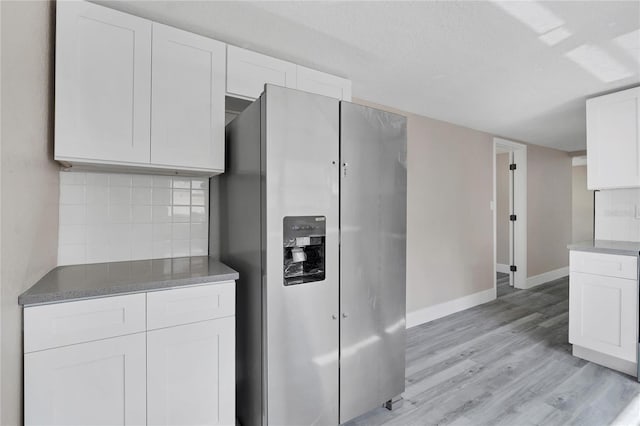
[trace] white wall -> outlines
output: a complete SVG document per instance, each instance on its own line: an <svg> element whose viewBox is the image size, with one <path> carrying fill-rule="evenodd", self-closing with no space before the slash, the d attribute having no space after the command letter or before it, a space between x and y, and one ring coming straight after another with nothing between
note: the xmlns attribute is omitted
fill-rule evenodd
<svg viewBox="0 0 640 426"><path fill-rule="evenodd" d="M1 0L1 95L2 125L0 137L1 149L2 260L0 281L1 307L1 425L6 426L22 424L22 313L16 298L57 264L58 201L59 192L58 167L52 160L53 122L53 3L38 1L14 2Z"/></svg>
<svg viewBox="0 0 640 426"><path fill-rule="evenodd" d="M62 265L190 256L208 255L208 214L209 180L205 178L193 178L162 176L96 173L60 172L60 216L58 256L58 264Z"/></svg>
<svg viewBox="0 0 640 426"><path fill-rule="evenodd" d="M572 171L572 242L584 241L593 239L594 211L594 191L587 189L587 165L573 166Z"/></svg>
<svg viewBox="0 0 640 426"><path fill-rule="evenodd" d="M510 224L509 219L510 212L509 203L509 182L510 178L509 163L509 152L496 155L496 226L496 263L504 265L509 265L509 228Z"/></svg>
<svg viewBox="0 0 640 426"><path fill-rule="evenodd" d="M617 189L615 190L603 190L596 192L595 211L595 239L640 242L640 189Z"/></svg>

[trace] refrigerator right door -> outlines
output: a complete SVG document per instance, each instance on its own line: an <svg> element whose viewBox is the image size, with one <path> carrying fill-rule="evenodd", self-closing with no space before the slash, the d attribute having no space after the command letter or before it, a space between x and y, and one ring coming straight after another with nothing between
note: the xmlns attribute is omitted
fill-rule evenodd
<svg viewBox="0 0 640 426"><path fill-rule="evenodd" d="M406 196L407 192L406 117L346 102L341 102L340 242L340 263L341 267L340 286L340 424L379 406L404 392L405 386L406 244Z"/></svg>

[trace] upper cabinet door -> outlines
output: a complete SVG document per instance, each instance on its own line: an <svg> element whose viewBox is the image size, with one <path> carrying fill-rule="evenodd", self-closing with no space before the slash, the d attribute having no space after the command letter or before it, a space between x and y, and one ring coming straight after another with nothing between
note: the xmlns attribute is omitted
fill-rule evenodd
<svg viewBox="0 0 640 426"><path fill-rule="evenodd" d="M228 95L254 99L258 98L264 90L264 85L268 83L284 87L292 88L296 88L296 65L292 63L233 46L227 46L227 78L226 91Z"/></svg>
<svg viewBox="0 0 640 426"><path fill-rule="evenodd" d="M342 100L351 101L351 81L346 79L297 65L297 89L326 96Z"/></svg>
<svg viewBox="0 0 640 426"><path fill-rule="evenodd" d="M211 39L163 25L153 23L153 83L152 87L151 164L156 165L176 166L185 169L215 170L221 173L224 169L224 109L225 87L225 44Z"/></svg>
<svg viewBox="0 0 640 426"><path fill-rule="evenodd" d="M636 87L604 96L587 100L587 137L588 185L589 189L603 189L640 187L640 88Z"/></svg>
<svg viewBox="0 0 640 426"><path fill-rule="evenodd" d="M56 159L96 159L104 162L133 163L148 163L150 152L150 130L151 50L151 22L143 19L89 3L72 1L57 3L56 43L55 152Z"/></svg>

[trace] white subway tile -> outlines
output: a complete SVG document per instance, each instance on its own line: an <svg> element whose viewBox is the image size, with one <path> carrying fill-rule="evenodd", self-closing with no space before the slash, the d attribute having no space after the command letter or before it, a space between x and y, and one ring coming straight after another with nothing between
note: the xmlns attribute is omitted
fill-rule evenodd
<svg viewBox="0 0 640 426"><path fill-rule="evenodd" d="M172 223L172 240L189 240L190 236L190 225L187 221L187 223Z"/></svg>
<svg viewBox="0 0 640 426"><path fill-rule="evenodd" d="M152 205L171 205L171 190L163 188L156 188L154 187L152 191Z"/></svg>
<svg viewBox="0 0 640 426"><path fill-rule="evenodd" d="M111 204L109 207L109 222L119 224L130 224L132 221L132 209L131 205L127 204Z"/></svg>
<svg viewBox="0 0 640 426"><path fill-rule="evenodd" d="M136 260L151 259L153 258L153 245L152 241L134 241L132 248L132 260Z"/></svg>
<svg viewBox="0 0 640 426"><path fill-rule="evenodd" d="M203 190L192 190L191 197L191 205L194 206L204 206L206 205L207 193Z"/></svg>
<svg viewBox="0 0 640 426"><path fill-rule="evenodd" d="M152 224L136 224L132 225L131 231L132 235L132 240L135 244L136 241L145 241L152 242Z"/></svg>
<svg viewBox="0 0 640 426"><path fill-rule="evenodd" d="M166 241L171 240L172 236L172 223L152 223L152 241Z"/></svg>
<svg viewBox="0 0 640 426"><path fill-rule="evenodd" d="M60 173L60 185L85 185L85 173L79 172L66 171Z"/></svg>
<svg viewBox="0 0 640 426"><path fill-rule="evenodd" d="M190 240L173 240L172 243L172 254L171 252L172 257L185 257L190 255Z"/></svg>
<svg viewBox="0 0 640 426"><path fill-rule="evenodd" d="M86 263L101 263L110 261L109 252L109 244L105 242L106 243L91 245L87 245L86 252Z"/></svg>
<svg viewBox="0 0 640 426"><path fill-rule="evenodd" d="M173 188L191 189L191 179L186 178L174 177L173 180Z"/></svg>
<svg viewBox="0 0 640 426"><path fill-rule="evenodd" d="M113 174L109 175L109 186L112 187L118 186L131 187L132 185L132 177L131 175L121 174Z"/></svg>
<svg viewBox="0 0 640 426"><path fill-rule="evenodd" d="M108 205L86 205L86 224L104 224L109 223L109 212Z"/></svg>
<svg viewBox="0 0 640 426"><path fill-rule="evenodd" d="M209 179L192 179L191 182L191 188L194 189L208 189L209 185Z"/></svg>
<svg viewBox="0 0 640 426"><path fill-rule="evenodd" d="M152 189L145 187L134 187L132 191L132 203L135 205L151 205L152 195Z"/></svg>
<svg viewBox="0 0 640 426"><path fill-rule="evenodd" d="M86 199L85 196L85 185L60 185L60 204L68 204L66 205L75 204L85 204Z"/></svg>
<svg viewBox="0 0 640 426"><path fill-rule="evenodd" d="M86 222L86 209L85 205L81 204L79 205L60 205L59 212L59 221L60 225L84 225Z"/></svg>
<svg viewBox="0 0 640 426"><path fill-rule="evenodd" d="M156 188L164 188L168 189L172 187L172 181L171 177L163 176L153 176L153 187Z"/></svg>
<svg viewBox="0 0 640 426"><path fill-rule="evenodd" d="M190 195L190 191L188 190L178 189L174 189L173 192L172 204L174 205L178 205L187 206L191 204Z"/></svg>
<svg viewBox="0 0 640 426"><path fill-rule="evenodd" d="M58 248L58 264L63 265L84 264L86 261L85 246L82 244L69 244L71 245L60 244Z"/></svg>
<svg viewBox="0 0 640 426"><path fill-rule="evenodd" d="M133 175L132 178L132 185L135 187L152 187L153 185L153 177L148 175Z"/></svg>
<svg viewBox="0 0 640 426"><path fill-rule="evenodd" d="M86 225L60 225L59 230L59 244L66 245L84 245L86 241Z"/></svg>
<svg viewBox="0 0 640 426"><path fill-rule="evenodd" d="M109 187L109 204L131 204L131 197L132 189L129 187Z"/></svg>
<svg viewBox="0 0 640 426"><path fill-rule="evenodd" d="M201 256L208 255L208 239L192 239L191 242L190 252L190 256Z"/></svg>
<svg viewBox="0 0 640 426"><path fill-rule="evenodd" d="M172 218L172 210L171 206L152 206L152 223L160 223L171 222Z"/></svg>
<svg viewBox="0 0 640 426"><path fill-rule="evenodd" d="M96 173L87 173L86 177L86 181L87 185L96 186L108 186L109 180L109 176L108 174Z"/></svg>
<svg viewBox="0 0 640 426"><path fill-rule="evenodd" d="M60 211L59 264L94 263L127 260L178 257L193 255L206 255L208 251L208 179L192 179L176 177L142 175L60 172Z"/></svg>
<svg viewBox="0 0 640 426"><path fill-rule="evenodd" d="M96 246L107 245L109 238L109 231L106 224L93 225L89 224L91 225L87 225L86 230L87 246Z"/></svg>
<svg viewBox="0 0 640 426"><path fill-rule="evenodd" d="M95 205L104 206L108 205L109 201L109 188L106 186L95 186L91 185L86 187L86 201L87 205Z"/></svg>
<svg viewBox="0 0 640 426"><path fill-rule="evenodd" d="M170 240L168 241L153 241L153 258L168 258L172 257L172 245Z"/></svg>
<svg viewBox="0 0 640 426"><path fill-rule="evenodd" d="M205 207L201 207L195 206L191 208L191 222L196 223L203 223L208 222L208 217L207 212Z"/></svg>
<svg viewBox="0 0 640 426"><path fill-rule="evenodd" d="M190 233L190 237L192 240L195 239L207 239L208 237L208 224L206 223L191 223Z"/></svg>
<svg viewBox="0 0 640 426"><path fill-rule="evenodd" d="M132 223L136 224L137 223L152 223L152 206L146 205L138 206L134 205L132 208Z"/></svg>
<svg viewBox="0 0 640 426"><path fill-rule="evenodd" d="M174 206L173 209L173 222L189 222L190 220L190 207L188 206Z"/></svg>

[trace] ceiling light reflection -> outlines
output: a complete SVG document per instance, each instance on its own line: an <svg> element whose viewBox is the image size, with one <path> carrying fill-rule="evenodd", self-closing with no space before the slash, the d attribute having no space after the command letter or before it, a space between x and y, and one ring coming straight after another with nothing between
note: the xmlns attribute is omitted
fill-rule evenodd
<svg viewBox="0 0 640 426"><path fill-rule="evenodd" d="M640 64L640 29L638 29L633 31L615 38L613 42L620 47L627 53L636 61Z"/></svg>
<svg viewBox="0 0 640 426"><path fill-rule="evenodd" d="M584 44L564 54L577 64L603 82L607 83L623 79L633 75L629 69L614 59L604 50L597 46Z"/></svg>
<svg viewBox="0 0 640 426"><path fill-rule="evenodd" d="M492 0L493 4L499 7L510 15L523 23L539 34L543 34L548 32L563 25L564 21L547 8L535 1L500 1Z"/></svg>
<svg viewBox="0 0 640 426"><path fill-rule="evenodd" d="M546 33L540 36L539 35L539 39L547 44L547 45L552 46L557 44L566 39L573 34L567 30L563 27L559 27Z"/></svg>

